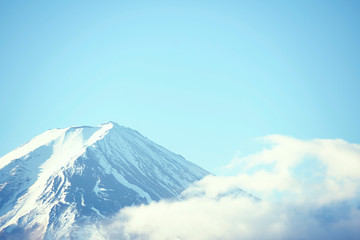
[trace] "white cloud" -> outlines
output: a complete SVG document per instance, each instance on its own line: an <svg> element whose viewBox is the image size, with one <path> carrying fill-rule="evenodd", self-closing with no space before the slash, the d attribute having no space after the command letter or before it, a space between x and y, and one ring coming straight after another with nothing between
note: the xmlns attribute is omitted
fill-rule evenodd
<svg viewBox="0 0 360 240"><path fill-rule="evenodd" d="M266 142L271 143L271 147L252 155L235 159L228 167L234 168L241 167L237 176L225 177L209 176L194 184L183 192L184 201L163 201L151 203L150 205L124 208L110 223L104 223L99 231L104 236L110 239L116 238L133 239L242 239L357 239L360 234L360 212L359 208L360 198L360 145L348 143L342 140L327 140L317 139L309 141L304 141L289 137L277 135L273 135L263 138ZM261 202L243 194L239 189L240 188L261 197Z"/></svg>
<svg viewBox="0 0 360 240"><path fill-rule="evenodd" d="M345 199L354 197L357 193L360 179L360 145L356 144L351 144L339 139L331 140L316 139L308 141L304 141L289 137L277 135L272 135L262 139L272 144L271 149L266 149L261 152L241 158L234 159L232 163L228 166L234 167L239 166L246 170L241 172L238 176L238 182L242 184L245 189L253 190L267 199L275 191L290 193L299 200L307 201L310 198L315 198L318 203ZM253 174L248 173L257 168ZM269 165L272 165L269 171Z"/></svg>

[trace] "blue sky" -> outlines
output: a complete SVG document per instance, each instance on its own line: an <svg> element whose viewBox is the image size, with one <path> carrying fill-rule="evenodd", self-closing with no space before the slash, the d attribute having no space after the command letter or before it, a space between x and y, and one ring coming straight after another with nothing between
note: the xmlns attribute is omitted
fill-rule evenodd
<svg viewBox="0 0 360 240"><path fill-rule="evenodd" d="M105 1L57 1L1 1L0 6L0 128L0 152L1 156L48 129L76 125L97 125L110 120L137 130L147 137L207 169L216 173L233 158L238 150L245 154L253 150L253 138L271 134L289 135L301 139L326 138L342 138L349 142L360 143L360 70L359 66L360 60L360 4L356 1L154 1Z"/></svg>

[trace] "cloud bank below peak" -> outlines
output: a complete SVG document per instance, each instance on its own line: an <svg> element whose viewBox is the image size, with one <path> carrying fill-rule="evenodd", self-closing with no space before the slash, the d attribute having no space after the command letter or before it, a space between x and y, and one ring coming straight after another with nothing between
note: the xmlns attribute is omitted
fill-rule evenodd
<svg viewBox="0 0 360 240"><path fill-rule="evenodd" d="M306 141L286 136L272 135L262 138L269 145L258 153L234 159L226 168L239 168L237 176L208 176L192 185L182 193L184 200L154 202L148 205L128 207L120 211L111 221L103 222L92 232L93 237L129 239L252 239L322 239L357 239L360 234L360 168L360 145L346 142L340 139L317 139ZM234 189L243 189L261 198L260 201L245 194L234 194Z"/></svg>

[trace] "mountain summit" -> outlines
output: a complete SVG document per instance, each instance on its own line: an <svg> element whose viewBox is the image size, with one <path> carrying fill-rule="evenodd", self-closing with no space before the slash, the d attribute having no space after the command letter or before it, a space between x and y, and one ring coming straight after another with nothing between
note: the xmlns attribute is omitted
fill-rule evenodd
<svg viewBox="0 0 360 240"><path fill-rule="evenodd" d="M72 238L72 233L77 226L111 216L122 208L128 206L148 203L166 198L175 198L191 183L209 174L207 171L147 139L135 130L120 126L112 121L96 127L83 126L49 130L21 146L15 150L0 158L0 238L4 238L17 236L37 239L41 238L50 239Z"/></svg>

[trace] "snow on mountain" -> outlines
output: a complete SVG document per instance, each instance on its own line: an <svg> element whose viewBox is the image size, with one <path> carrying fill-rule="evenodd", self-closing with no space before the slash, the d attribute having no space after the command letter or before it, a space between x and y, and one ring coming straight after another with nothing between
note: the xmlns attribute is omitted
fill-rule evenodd
<svg viewBox="0 0 360 240"><path fill-rule="evenodd" d="M113 121L96 127L74 127L49 130L4 156L0 160L0 238L27 237L33 239L69 239L78 226L92 222L110 216L126 206L144 204L166 198L177 198L182 191L191 183L209 174L207 171L187 161L181 156L173 153L149 140L134 130L120 126Z"/></svg>

